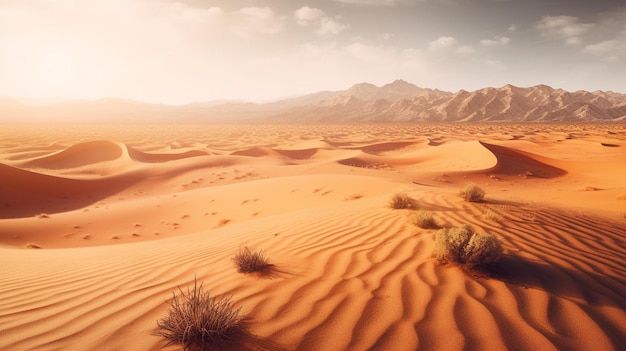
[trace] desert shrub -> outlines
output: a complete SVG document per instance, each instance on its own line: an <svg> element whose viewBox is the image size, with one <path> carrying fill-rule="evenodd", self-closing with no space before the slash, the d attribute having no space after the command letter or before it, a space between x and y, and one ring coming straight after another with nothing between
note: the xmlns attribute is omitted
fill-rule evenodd
<svg viewBox="0 0 626 351"><path fill-rule="evenodd" d="M179 296L174 293L167 316L157 322L158 330L155 334L168 340L167 345L181 344L184 350L222 350L228 348L237 343L243 329L243 319L240 314L240 308L235 308L229 297L216 297L203 290L202 282L199 286L195 279L193 289L188 288L186 293L179 287Z"/></svg>
<svg viewBox="0 0 626 351"><path fill-rule="evenodd" d="M485 191L481 188L476 185L472 184L469 184L462 190L460 194L464 199L465 201L472 202L478 202L482 201L485 195Z"/></svg>
<svg viewBox="0 0 626 351"><path fill-rule="evenodd" d="M396 193L390 198L388 206L393 209L411 209L416 208L416 204L414 199L411 198L407 195L403 193Z"/></svg>
<svg viewBox="0 0 626 351"><path fill-rule="evenodd" d="M503 250L500 241L492 234L480 234L474 233L465 247L464 254L465 264L471 267L478 265L493 263L500 259Z"/></svg>
<svg viewBox="0 0 626 351"><path fill-rule="evenodd" d="M239 249L239 251L233 258L233 260L238 269L238 272L243 273L247 273L264 272L273 266L269 261L265 254L264 250L258 250L252 251L247 247L243 247Z"/></svg>
<svg viewBox="0 0 626 351"><path fill-rule="evenodd" d="M434 229L439 228L433 216L432 212L423 210L419 210L412 213L409 217L409 222L421 228L428 229Z"/></svg>
<svg viewBox="0 0 626 351"><path fill-rule="evenodd" d="M443 262L458 262L464 255L464 249L473 233L473 229L468 225L450 228L442 228L435 233L435 246L433 254L438 259Z"/></svg>
<svg viewBox="0 0 626 351"><path fill-rule="evenodd" d="M457 227L439 229L435 234L435 246L433 254L440 262L450 262L471 267L479 265L493 263L500 259L503 250L499 241L493 234L482 234L476 233L472 227L468 225Z"/></svg>

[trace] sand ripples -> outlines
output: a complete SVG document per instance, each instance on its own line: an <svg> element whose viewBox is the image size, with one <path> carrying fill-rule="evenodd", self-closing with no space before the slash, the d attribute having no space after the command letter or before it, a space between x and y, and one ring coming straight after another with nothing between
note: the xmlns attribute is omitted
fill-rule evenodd
<svg viewBox="0 0 626 351"><path fill-rule="evenodd" d="M541 146L550 136L535 132L516 138L486 130L463 130L458 141L437 129L416 131L372 126L365 128L321 128L314 133L293 127L274 132L275 139L263 141L265 130L245 132L233 127L220 130L212 143L164 135L163 145L150 141L47 143L41 147L10 145L18 157L3 156L1 195L12 205L1 208L2 242L0 253L0 350L112 349L159 350L164 342L151 334L178 285L185 289L197 277L212 294L229 294L248 316L249 332L237 349L250 350L570 350L617 350L626 344L626 279L626 233L623 220L574 207L559 208L546 201L523 201L526 192L548 192L564 183L586 180L578 171L590 162L543 156ZM492 232L502 240L505 254L498 267L488 274L439 264L432 257L434 231L417 228L407 222L408 211L385 208L390 194L402 189L433 215L440 226L471 224L479 230ZM266 250L274 268L265 276L238 274L231 258L242 245ZM59 248L36 250L22 248L6 229L35 228ZM466 203L456 194L460 185L468 181L489 182L485 203ZM573 193L585 196L618 191L611 178L595 191ZM73 236L53 238L52 227L87 235L76 244ZM50 218L27 217L48 210ZM597 151L615 154L615 148L598 147ZM530 180L517 175L531 171ZM487 141L471 140L476 133Z"/></svg>

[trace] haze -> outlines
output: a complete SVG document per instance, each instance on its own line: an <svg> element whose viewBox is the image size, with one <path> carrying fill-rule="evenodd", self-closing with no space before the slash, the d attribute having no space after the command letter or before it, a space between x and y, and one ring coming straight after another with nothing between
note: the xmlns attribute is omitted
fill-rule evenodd
<svg viewBox="0 0 626 351"><path fill-rule="evenodd" d="M169 0L99 1L6 1L0 2L0 96L28 99L94 99L113 97L170 104L226 99L262 101L326 90L340 90L362 81L381 84L402 78L424 87L453 91L511 84L522 86L545 84L568 90L610 90L626 93L623 81L626 71L626 8L620 0L595 2L490 0L462 1L343 0L339 1L173 1Z"/></svg>

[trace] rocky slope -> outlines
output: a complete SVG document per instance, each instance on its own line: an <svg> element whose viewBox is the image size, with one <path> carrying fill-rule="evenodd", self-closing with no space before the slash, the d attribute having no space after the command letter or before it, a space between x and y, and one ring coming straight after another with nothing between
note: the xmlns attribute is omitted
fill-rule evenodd
<svg viewBox="0 0 626 351"><path fill-rule="evenodd" d="M372 88L365 97L356 93L358 85L334 97L314 105L300 106L285 112L279 117L288 120L329 121L414 121L437 122L522 121L577 121L626 120L626 95L601 91L591 92L581 91L571 92L542 85L526 88L521 88L509 85L498 88L486 88L471 92L462 90L456 93L451 93L414 87L410 89L407 82L397 81L391 84L378 88L378 95ZM405 87L402 94L389 95L388 91L401 85Z"/></svg>
<svg viewBox="0 0 626 351"><path fill-rule="evenodd" d="M153 104L114 99L93 101L61 102L31 105L8 99L0 99L0 122L12 122L50 120L78 121L157 122L167 123L178 122L205 122L210 121L229 122L246 121L283 122L437 122L534 121L540 122L563 121L626 121L626 94L601 91L590 92L584 91L571 92L542 85L524 88L508 85L498 88L489 87L471 92L463 90L454 93L431 89L423 89L400 79L379 87L368 83L359 83L344 91L324 91L304 96L261 104L237 101L207 102L176 106Z"/></svg>

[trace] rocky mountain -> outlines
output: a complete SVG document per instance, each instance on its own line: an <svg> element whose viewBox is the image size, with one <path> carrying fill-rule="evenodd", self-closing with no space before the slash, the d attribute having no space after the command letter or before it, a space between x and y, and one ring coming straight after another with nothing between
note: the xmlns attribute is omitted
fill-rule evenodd
<svg viewBox="0 0 626 351"><path fill-rule="evenodd" d="M175 106L144 103L117 99L29 104L10 99L0 98L0 122L12 122L46 120L82 121L147 122L175 123L182 122L226 122L255 121L284 123L293 122L439 122L534 121L540 122L563 121L626 121L626 94L601 91L579 91L571 92L542 85L524 88L508 85L498 88L489 87L471 92L463 90L454 93L422 88L402 80L397 80L381 87L367 83L359 83L344 91L324 91L313 94L261 104L238 101L216 101Z"/></svg>
<svg viewBox="0 0 626 351"><path fill-rule="evenodd" d="M500 88L486 88L471 92L463 90L453 93L418 88L413 90L413 94L391 97L382 91L386 86L380 87L380 94L370 93L367 98L354 93L354 87L332 99L326 100L314 105L296 107L279 115L283 120L352 122L359 121L380 122L384 121L397 122L473 122L496 121L591 121L626 120L626 95L610 92L597 91L592 93L584 91L571 92L542 85L526 88L521 88L510 85L506 85Z"/></svg>

